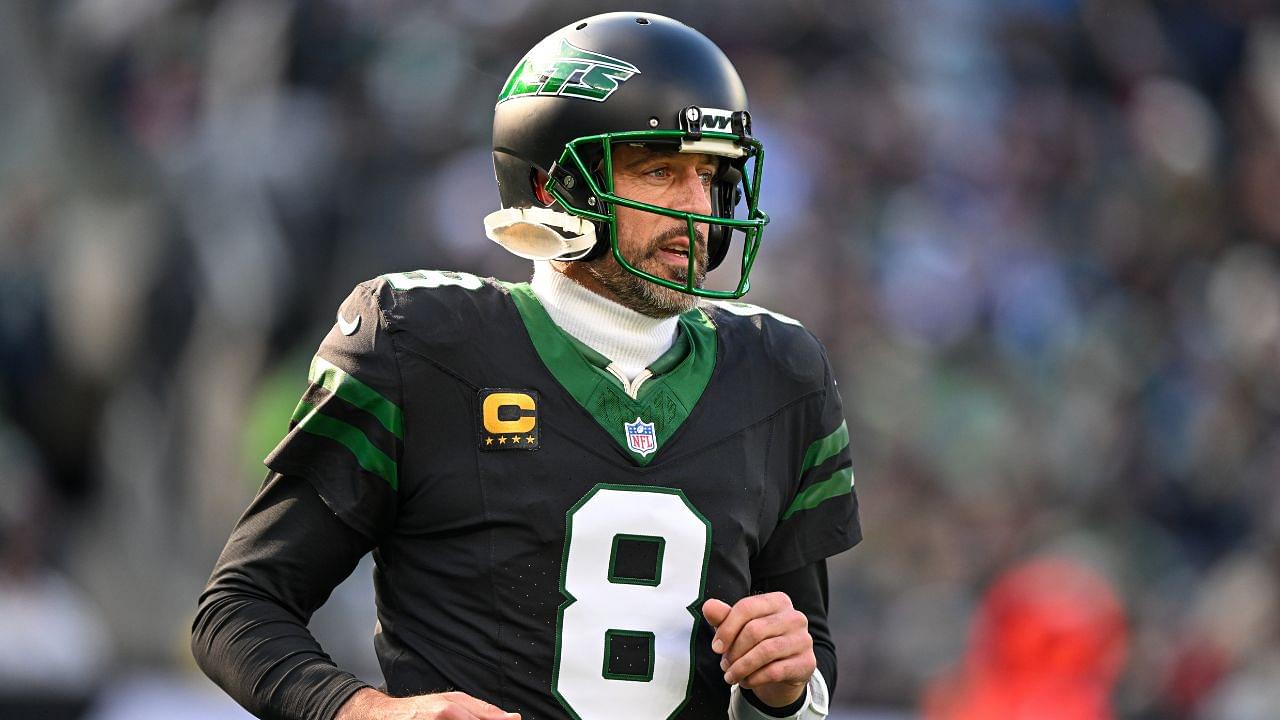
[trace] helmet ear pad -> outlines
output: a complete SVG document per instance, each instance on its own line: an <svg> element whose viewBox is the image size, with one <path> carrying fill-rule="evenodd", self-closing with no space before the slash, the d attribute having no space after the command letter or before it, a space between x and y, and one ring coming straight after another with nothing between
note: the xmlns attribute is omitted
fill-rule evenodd
<svg viewBox="0 0 1280 720"><path fill-rule="evenodd" d="M547 168L506 148L497 148L492 154L495 174L505 207L555 207L557 203L553 201L550 205L544 202L538 188L540 179L544 184L549 177L552 181L552 187L573 207L608 213L608 205L598 200L590 191L590 185L579 176L576 167L570 168L554 163ZM596 230L596 242L586 254L571 258L575 260L589 260L603 256L609 250L609 235L604 223L594 222ZM601 153L597 153L588 163L588 167L598 166ZM602 175L594 173L597 186L605 187Z"/></svg>
<svg viewBox="0 0 1280 720"><path fill-rule="evenodd" d="M731 163L724 163L724 168L713 183L711 195L712 215L727 219L733 218L735 208L742 197L741 186L742 174L740 169ZM708 251L708 271L716 269L726 257L731 244L733 228L723 225L711 225L708 229L707 245Z"/></svg>
<svg viewBox="0 0 1280 720"><path fill-rule="evenodd" d="M580 169L575 166L561 166L558 162L553 165L549 174L554 181L556 190L576 208L588 208L592 211L608 215L611 211L611 206L590 192L590 183L580 176ZM604 256L610 251L611 245L608 223L596 222L596 242L588 252L573 260L578 261L590 261ZM594 185L604 191L612 185L604 177L602 171L604 151L600 147L583 154L582 161L585 166L590 169Z"/></svg>

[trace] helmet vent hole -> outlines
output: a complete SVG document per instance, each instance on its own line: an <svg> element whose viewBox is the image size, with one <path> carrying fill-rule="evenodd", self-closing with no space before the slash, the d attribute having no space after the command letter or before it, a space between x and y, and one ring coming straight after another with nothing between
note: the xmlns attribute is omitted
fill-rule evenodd
<svg viewBox="0 0 1280 720"><path fill-rule="evenodd" d="M584 23L586 22L580 24L575 27L575 30L581 30L587 27L588 23Z"/></svg>
<svg viewBox="0 0 1280 720"><path fill-rule="evenodd" d="M636 18L636 23L641 25L645 25L649 24L650 21L646 18L640 17L641 18Z"/></svg>

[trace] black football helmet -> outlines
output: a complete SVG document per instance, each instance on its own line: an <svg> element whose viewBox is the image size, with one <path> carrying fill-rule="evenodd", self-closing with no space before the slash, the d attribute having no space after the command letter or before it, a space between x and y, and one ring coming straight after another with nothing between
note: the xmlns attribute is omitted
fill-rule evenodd
<svg viewBox="0 0 1280 720"><path fill-rule="evenodd" d="M499 94L494 118L493 159L502 208L485 218L486 235L518 255L533 259L588 260L610 252L624 269L656 284L702 297L739 298L749 290L749 276L768 217L758 206L764 147L752 135L746 93L737 72L721 50L701 33L673 19L648 13L618 12L590 17L568 25L543 39L516 65ZM741 275L734 290L718 291L697 287L696 253L690 252L686 282L673 282L636 268L619 253L615 206L625 206L685 221L691 248L695 242L695 224L707 224L708 271L726 259L734 233L743 236ZM616 143L638 143L723 158L711 189L711 216L685 212L619 197L613 192L612 149ZM555 200L549 208L539 201L534 189L541 172L546 177L544 187ZM742 217L735 217L736 207L745 201Z"/></svg>

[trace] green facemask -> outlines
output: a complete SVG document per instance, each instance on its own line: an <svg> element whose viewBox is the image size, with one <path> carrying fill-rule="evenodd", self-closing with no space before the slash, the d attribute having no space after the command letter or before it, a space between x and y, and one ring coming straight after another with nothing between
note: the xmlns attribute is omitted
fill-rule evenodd
<svg viewBox="0 0 1280 720"><path fill-rule="evenodd" d="M703 131L697 139L682 130L650 130L601 134L577 138L567 143L557 164L561 167L576 168L578 177L585 178L592 196L605 205L604 209L576 207L560 192L552 178L548 178L545 188L558 202L564 211L606 225L612 255L619 265L628 272L663 287L701 297L716 299L738 299L750 289L749 274L758 252L764 228L770 219L758 206L764 151L760 141L730 133ZM708 140L713 143L727 141L742 150L750 163L751 169L741 168L742 196L746 203L746 217L742 219L686 212L620 197L614 191L612 154L614 143L635 143L682 144L687 151ZM733 290L712 290L698 287L697 252L688 252L688 269L684 283L672 281L641 270L626 259L619 249L616 210L618 205L685 221L690 249L696 247L696 224L707 224L709 228L707 245L711 251L711 235L723 232L723 242L728 243L733 231L741 231L745 238L741 258L739 279ZM593 157L595 146L599 147L601 158L598 174L589 169L584 157ZM598 178L603 178L606 187L601 187ZM722 212L731 213L733 208L724 208Z"/></svg>

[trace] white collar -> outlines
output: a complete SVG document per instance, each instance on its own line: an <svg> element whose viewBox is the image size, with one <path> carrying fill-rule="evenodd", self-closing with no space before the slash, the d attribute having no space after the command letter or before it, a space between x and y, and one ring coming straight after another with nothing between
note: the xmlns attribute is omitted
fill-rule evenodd
<svg viewBox="0 0 1280 720"><path fill-rule="evenodd" d="M535 268L530 287L554 322L562 329L608 359L629 379L633 379L671 347L678 331L678 317L655 318L642 314L595 293L557 271L548 261L534 261Z"/></svg>

